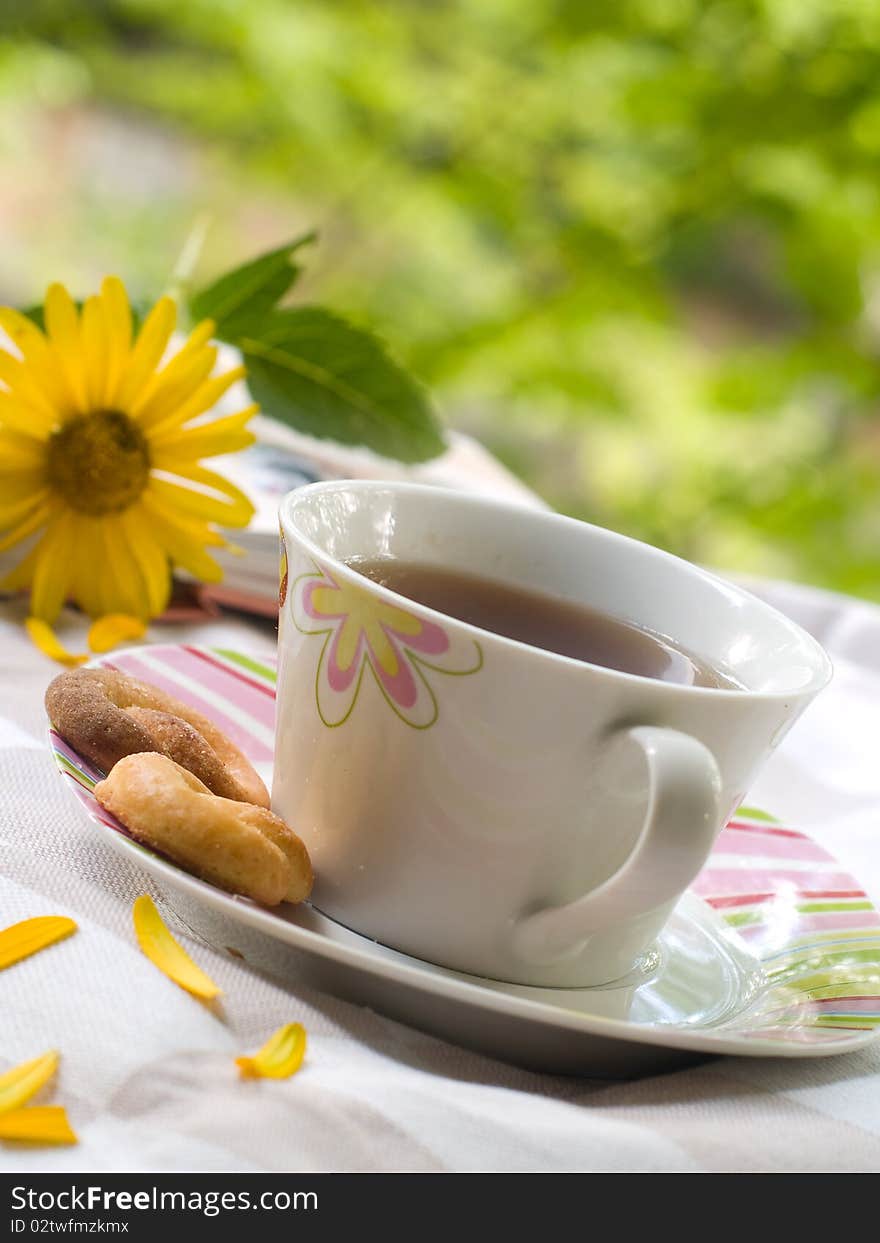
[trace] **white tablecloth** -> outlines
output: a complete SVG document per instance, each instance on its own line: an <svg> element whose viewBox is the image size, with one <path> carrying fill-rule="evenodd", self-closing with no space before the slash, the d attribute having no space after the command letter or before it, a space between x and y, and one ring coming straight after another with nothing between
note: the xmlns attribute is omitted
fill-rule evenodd
<svg viewBox="0 0 880 1243"><path fill-rule="evenodd" d="M48 1099L65 1105L82 1142L73 1148L23 1150L0 1146L0 1171L657 1171L878 1170L880 1160L880 1042L858 1053L820 1061L719 1059L685 1071L628 1083L565 1079L528 1073L445 1044L352 1005L309 991L289 992L200 944L188 946L225 991L223 1015L217 1017L170 983L138 950L131 927L132 900L151 888L147 875L110 852L62 787L44 743L43 689L57 669L33 650L19 627L23 606L0 604L0 927L38 914L71 914L80 925L76 936L0 974L0 1072L53 1046L62 1050L62 1071ZM751 796L753 801L806 828L829 847L880 903L880 609L804 589L767 585L761 592L812 629L836 659L836 680L800 722ZM302 1021L310 1034L307 1064L290 1082L240 1082L232 1058L259 1045L281 1022ZM271 628L229 618L197 627L153 627L154 641L221 642L264 653L274 645Z"/></svg>

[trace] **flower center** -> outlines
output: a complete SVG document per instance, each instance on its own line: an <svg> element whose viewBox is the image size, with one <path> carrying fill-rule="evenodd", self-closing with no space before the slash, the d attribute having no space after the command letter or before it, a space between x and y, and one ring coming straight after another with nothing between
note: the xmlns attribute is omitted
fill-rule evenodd
<svg viewBox="0 0 880 1243"><path fill-rule="evenodd" d="M74 510L94 516L126 509L139 497L147 483L150 467L148 443L140 428L124 413L108 409L80 416L70 421L52 435L48 443L47 471L50 484Z"/></svg>

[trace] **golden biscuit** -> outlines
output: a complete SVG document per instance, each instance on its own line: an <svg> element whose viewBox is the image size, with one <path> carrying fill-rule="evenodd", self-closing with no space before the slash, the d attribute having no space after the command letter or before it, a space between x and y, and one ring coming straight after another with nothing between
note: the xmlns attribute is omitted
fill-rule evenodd
<svg viewBox="0 0 880 1243"><path fill-rule="evenodd" d="M244 895L264 905L303 901L311 891L313 875L307 849L292 829L266 808L214 795L196 776L163 754L154 752L127 755L114 765L108 777L94 787L96 799L123 824L136 839L162 852L187 870L232 893Z"/></svg>

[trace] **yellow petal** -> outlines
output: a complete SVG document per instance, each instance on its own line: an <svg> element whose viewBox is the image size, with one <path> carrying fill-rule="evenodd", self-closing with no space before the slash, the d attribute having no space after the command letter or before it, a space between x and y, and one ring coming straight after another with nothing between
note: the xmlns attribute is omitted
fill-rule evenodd
<svg viewBox="0 0 880 1243"><path fill-rule="evenodd" d="M146 592L148 607L148 616L152 618L160 615L166 610L171 590L171 577L168 557L153 528L147 510L139 504L129 508L121 517L129 552L136 565Z"/></svg>
<svg viewBox="0 0 880 1243"><path fill-rule="evenodd" d="M124 413L150 379L166 348L176 323L176 305L172 299L166 296L159 299L150 312L142 326L121 380L117 394L117 404Z"/></svg>
<svg viewBox="0 0 880 1243"><path fill-rule="evenodd" d="M163 433L169 428L176 428L182 426L199 415L211 409L233 384L245 376L246 370L242 364L222 374L206 379L184 404L176 408L165 417L151 426L151 437Z"/></svg>
<svg viewBox="0 0 880 1243"><path fill-rule="evenodd" d="M51 624L55 621L67 596L74 568L74 540L75 524L65 520L66 515L62 512L48 528L39 545L39 555L32 584L30 608L33 616Z"/></svg>
<svg viewBox="0 0 880 1243"><path fill-rule="evenodd" d="M133 909L133 921L138 942L145 955L165 974L174 982L194 996L209 1000L218 996L221 990L193 961L172 935L164 923L151 897L143 895L135 901Z"/></svg>
<svg viewBox="0 0 880 1243"><path fill-rule="evenodd" d="M210 340L214 330L214 322L207 319L197 326L184 344L170 359L160 371L154 371L131 404L129 413L144 423L145 405L152 400L160 389L165 390L170 383L176 383L188 369L196 356L206 357L204 348ZM216 348L211 353L211 368L216 360Z"/></svg>
<svg viewBox="0 0 880 1243"><path fill-rule="evenodd" d="M206 486L226 497L233 502L232 510L224 516L223 520L226 525L246 526L254 516L255 508L249 497L239 488L224 476L197 464L189 464L179 472L181 478Z"/></svg>
<svg viewBox="0 0 880 1243"><path fill-rule="evenodd" d="M48 519L52 511L48 491L42 489L29 498L27 503L23 501L14 508L0 510L0 525L3 529L3 534L0 538L0 552L18 543L32 533Z"/></svg>
<svg viewBox="0 0 880 1243"><path fill-rule="evenodd" d="M74 512L68 519L76 528L72 548L72 567L70 596L84 612L94 619L108 612L103 607L98 588L107 576L104 571L103 551L100 539L100 518Z"/></svg>
<svg viewBox="0 0 880 1243"><path fill-rule="evenodd" d="M299 1070L302 1064L306 1049L306 1031L300 1023L290 1023L279 1028L256 1054L237 1058L236 1063L243 1078L263 1078L282 1079L289 1078Z"/></svg>
<svg viewBox="0 0 880 1243"><path fill-rule="evenodd" d="M92 620L123 611L115 597L116 585L112 571L108 573L108 562L105 549L104 530L108 520L106 516L93 517L85 514L68 512L64 520L72 525L73 531L71 554L71 574L69 596ZM118 522L121 515L113 515L113 521Z"/></svg>
<svg viewBox="0 0 880 1243"><path fill-rule="evenodd" d="M113 409L119 383L125 367L131 345L132 319L130 306L124 285L118 277L110 276L103 280L101 288L102 305L105 323L107 350L107 367L105 379L104 401L108 409Z"/></svg>
<svg viewBox="0 0 880 1243"><path fill-rule="evenodd" d="M0 1076L0 1114L17 1109L28 1101L54 1074L60 1058L56 1050L50 1050L42 1055L15 1067Z"/></svg>
<svg viewBox="0 0 880 1243"><path fill-rule="evenodd" d="M32 641L39 650L49 658L67 666L79 666L89 659L88 653L74 653L65 648L58 638L50 625L42 619L31 616L25 619L25 624L29 635Z"/></svg>
<svg viewBox="0 0 880 1243"><path fill-rule="evenodd" d="M146 625L141 619L124 614L117 614L104 615L92 624L88 634L88 645L93 652L102 653L110 650L121 642L142 638L146 631Z"/></svg>
<svg viewBox="0 0 880 1243"><path fill-rule="evenodd" d="M178 355L167 368L151 393L145 400L140 397L130 410L131 416L137 419L143 429L148 430L155 424L162 424L170 417L195 393L210 374L216 363L217 347L205 347L194 355L188 356L181 361Z"/></svg>
<svg viewBox="0 0 880 1243"><path fill-rule="evenodd" d="M220 582L223 576L223 568L204 549L204 545L222 546L225 542L204 524L170 512L146 492L143 499L144 509L149 515L152 531L172 562L191 573L198 580L204 582Z"/></svg>
<svg viewBox="0 0 880 1243"><path fill-rule="evenodd" d="M31 356L42 358L47 347L46 339L36 324L29 318L13 308L2 306L0 310L0 326L17 346L25 357Z"/></svg>
<svg viewBox="0 0 880 1243"><path fill-rule="evenodd" d="M57 916L42 916L25 920L10 926L0 932L0 971L65 938L77 930L77 924L70 918Z"/></svg>
<svg viewBox="0 0 880 1243"><path fill-rule="evenodd" d="M0 377L18 397L34 409L51 427L58 421L59 412L54 399L47 390L45 379L46 369L38 366L27 356L22 359L18 359L4 350L0 350ZM18 314L6 307L7 314ZM0 309L0 321L4 317Z"/></svg>
<svg viewBox="0 0 880 1243"><path fill-rule="evenodd" d="M136 563L130 555L124 528L118 518L115 522L105 521L102 525L102 536L104 551L105 572L108 580L104 585L105 613L123 613L146 620L149 615L148 593Z"/></svg>
<svg viewBox="0 0 880 1243"><path fill-rule="evenodd" d="M4 519L6 510L18 505L23 501L32 502L35 494L46 489L44 472L38 468L33 468L26 470L21 470L4 479L0 493L0 522Z"/></svg>
<svg viewBox="0 0 880 1243"><path fill-rule="evenodd" d="M107 335L102 300L97 294L86 298L83 308L81 318L82 361L85 376L87 397L91 409L100 409L103 404L108 362Z"/></svg>
<svg viewBox="0 0 880 1243"><path fill-rule="evenodd" d="M1 307L0 312L0 325L21 352L33 383L37 386L54 409L62 415L70 411L70 397L63 376L59 371L56 353L41 330L26 316L10 307Z"/></svg>
<svg viewBox="0 0 880 1243"><path fill-rule="evenodd" d="M39 440L2 425L2 416L0 416L0 468L4 473L21 470L31 470L45 467L45 445Z"/></svg>
<svg viewBox="0 0 880 1243"><path fill-rule="evenodd" d="M4 432L11 432L31 440L38 451L42 460L45 453L45 444L51 434L52 426L41 414L34 411L32 407L20 401L18 395L13 395L0 389L0 425Z"/></svg>
<svg viewBox="0 0 880 1243"><path fill-rule="evenodd" d="M0 1115L0 1140L23 1141L36 1143L75 1144L78 1140L69 1123L65 1108L58 1106L36 1106L16 1110Z"/></svg>
<svg viewBox="0 0 880 1243"><path fill-rule="evenodd" d="M148 387L137 398L130 406L129 413L147 430L155 424L163 423L197 391L211 373L216 363L217 347L204 346L193 352L183 350L177 354Z"/></svg>
<svg viewBox="0 0 880 1243"><path fill-rule="evenodd" d="M77 308L66 288L59 283L54 283L48 288L44 302L44 317L47 334L55 350L71 396L74 410L81 413L87 410L85 376L83 371L80 324Z"/></svg>
<svg viewBox="0 0 880 1243"><path fill-rule="evenodd" d="M34 398L27 373L19 362L0 349L0 381L6 384L10 391L0 391L0 422L24 434L44 442L58 422L58 414L38 398Z"/></svg>
<svg viewBox="0 0 880 1243"><path fill-rule="evenodd" d="M160 469L174 469L173 460L186 462L238 450L252 444L255 439L254 434L246 429L246 424L260 408L254 403L238 413L205 422L191 429L169 428L163 433L151 437L151 451L154 465Z"/></svg>
<svg viewBox="0 0 880 1243"><path fill-rule="evenodd" d="M221 495L217 496L152 476L147 491L170 509L182 514L227 526L239 527L247 525L255 513L253 504L241 490L218 474L193 465L187 467L183 478L205 485Z"/></svg>
<svg viewBox="0 0 880 1243"><path fill-rule="evenodd" d="M15 567L0 579L0 590L12 593L18 592L29 588L38 559L39 546L31 549Z"/></svg>

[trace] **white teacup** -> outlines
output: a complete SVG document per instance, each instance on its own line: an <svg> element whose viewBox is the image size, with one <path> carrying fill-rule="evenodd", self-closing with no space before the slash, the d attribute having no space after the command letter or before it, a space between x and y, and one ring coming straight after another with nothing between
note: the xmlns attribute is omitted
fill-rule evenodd
<svg viewBox="0 0 880 1243"><path fill-rule="evenodd" d="M421 485L335 481L310 485L287 495L280 509L287 564L282 583L274 808L297 829L309 848L316 874L313 902L321 911L362 934L424 960L479 975L531 985L584 986L619 979L636 965L703 864L722 825L742 800L757 771L831 674L829 658L809 634L751 595L653 547L565 517ZM735 677L745 690L717 689L659 681L577 661L486 632L401 597L347 567L347 559L388 556L482 575L578 602L662 634Z"/></svg>

